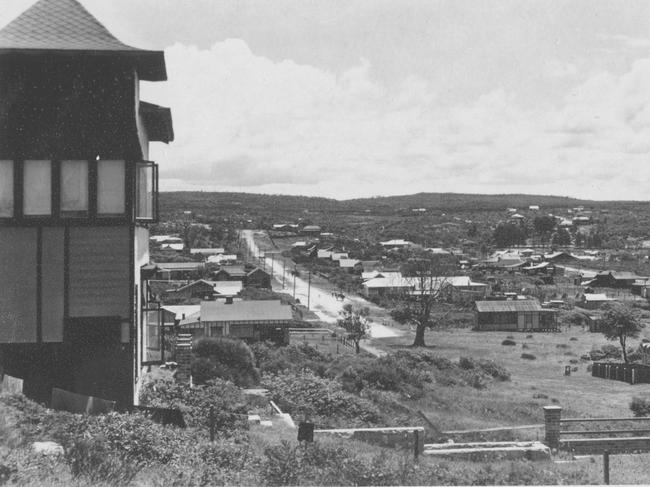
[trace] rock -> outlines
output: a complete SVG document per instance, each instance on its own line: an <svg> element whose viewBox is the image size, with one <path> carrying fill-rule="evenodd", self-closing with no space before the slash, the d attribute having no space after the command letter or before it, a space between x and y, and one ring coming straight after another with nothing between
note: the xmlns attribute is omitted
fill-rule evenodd
<svg viewBox="0 0 650 487"><path fill-rule="evenodd" d="M59 444L55 442L51 441L47 441L43 442L34 442L31 446L32 452L48 456L52 456L63 455L64 451L63 447Z"/></svg>

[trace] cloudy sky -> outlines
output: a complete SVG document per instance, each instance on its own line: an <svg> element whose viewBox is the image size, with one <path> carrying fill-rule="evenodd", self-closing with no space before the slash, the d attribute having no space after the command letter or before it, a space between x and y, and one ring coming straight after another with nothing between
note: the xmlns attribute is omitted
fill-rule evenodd
<svg viewBox="0 0 650 487"><path fill-rule="evenodd" d="M629 0L612 1L396 0L81 0L83 4L121 40L139 47L165 49L169 82L143 84L143 99L172 107L176 140L168 146L153 144L151 157L161 164L161 189L221 190L316 195L343 198L419 192L526 193L565 195L597 199L650 199L650 2ZM34 2L30 0L2 0L2 26Z"/></svg>

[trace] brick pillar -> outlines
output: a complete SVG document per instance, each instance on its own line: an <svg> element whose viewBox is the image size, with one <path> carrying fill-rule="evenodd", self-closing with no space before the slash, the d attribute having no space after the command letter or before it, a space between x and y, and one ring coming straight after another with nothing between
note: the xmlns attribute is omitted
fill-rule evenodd
<svg viewBox="0 0 650 487"><path fill-rule="evenodd" d="M551 448L556 450L559 446L561 422L561 414L562 408L559 406L543 406L545 425L545 443Z"/></svg>
<svg viewBox="0 0 650 487"><path fill-rule="evenodd" d="M191 374L192 334L179 334L176 339L176 361L178 365L178 368L175 375L176 380L180 382L190 382Z"/></svg>

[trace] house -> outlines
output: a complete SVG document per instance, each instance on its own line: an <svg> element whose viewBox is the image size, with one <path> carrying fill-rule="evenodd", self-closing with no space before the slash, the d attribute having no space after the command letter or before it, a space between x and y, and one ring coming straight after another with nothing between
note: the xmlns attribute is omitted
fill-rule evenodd
<svg viewBox="0 0 650 487"><path fill-rule="evenodd" d="M247 272L244 282L247 287L265 288L270 289L271 287L271 279L270 274L258 267L257 267Z"/></svg>
<svg viewBox="0 0 650 487"><path fill-rule="evenodd" d="M223 254L209 255L206 260L207 263L216 264L230 264L234 263L238 260L238 256L234 254L225 254L221 253Z"/></svg>
<svg viewBox="0 0 650 487"><path fill-rule="evenodd" d="M194 337L203 336L213 337L226 336L252 341L271 340L288 345L289 337L289 328L295 324L291 307L283 304L280 300L228 301L205 301L201 302L199 313L190 316L180 322L179 327L184 333L191 333Z"/></svg>
<svg viewBox="0 0 650 487"><path fill-rule="evenodd" d="M338 259L339 267L348 271L349 272L362 272L363 268L361 261L354 259Z"/></svg>
<svg viewBox="0 0 650 487"><path fill-rule="evenodd" d="M597 273L593 280L582 284L597 287L622 288L631 289L638 280L642 280L646 279L631 272L627 271L602 271Z"/></svg>
<svg viewBox="0 0 650 487"><path fill-rule="evenodd" d="M270 274L258 267L246 268L245 266L233 265L223 266L212 275L216 281L242 281L244 286L246 287L271 288L271 279Z"/></svg>
<svg viewBox="0 0 650 487"><path fill-rule="evenodd" d="M181 299L199 298L204 299L211 299L220 296L235 296L243 289L243 285L242 281L210 281L201 279L183 285L166 290L163 299L165 301L169 301Z"/></svg>
<svg viewBox="0 0 650 487"><path fill-rule="evenodd" d="M172 280L181 279L198 279L205 270L205 264L201 262L170 262L166 263L156 263L156 279L163 279Z"/></svg>
<svg viewBox="0 0 650 487"><path fill-rule="evenodd" d="M333 261L338 261L342 259L348 259L349 257L348 252L338 251L332 251L330 258Z"/></svg>
<svg viewBox="0 0 650 487"><path fill-rule="evenodd" d="M384 242L380 242L380 245L386 248L406 248L410 247L414 245L414 243L403 239L393 239Z"/></svg>
<svg viewBox="0 0 650 487"><path fill-rule="evenodd" d="M157 221L158 168L149 155L149 142L174 140L170 109L139 100L139 81L165 81L166 75L164 53L127 46L116 38L76 0L40 0L0 30L0 264L3 274L11 277L11 285L0 291L0 367L6 373L24 380L26 394L40 402L49 402L52 387L117 401L119 407L133 406L147 346L145 280L140 268L149 262L149 224Z"/></svg>
<svg viewBox="0 0 650 487"><path fill-rule="evenodd" d="M182 238L169 236L165 238L154 238L149 240L162 250L166 250L183 251L185 246Z"/></svg>
<svg viewBox="0 0 650 487"><path fill-rule="evenodd" d="M330 248L328 249L318 249L317 252L317 258L324 259L331 259L332 253L332 249Z"/></svg>
<svg viewBox="0 0 650 487"><path fill-rule="evenodd" d="M558 329L556 310L543 308L537 300L496 300L492 301L475 301L475 319L476 329L482 331L546 331Z"/></svg>
<svg viewBox="0 0 650 487"><path fill-rule="evenodd" d="M650 283L648 283L649 279L637 279L634 283L631 288L631 294L636 295L646 298L650 297Z"/></svg>
<svg viewBox="0 0 650 487"><path fill-rule="evenodd" d="M574 263L579 260L570 253L566 252L559 251L556 252L545 254L543 256L544 261L549 262L555 264L570 264Z"/></svg>
<svg viewBox="0 0 650 487"><path fill-rule="evenodd" d="M585 293L580 299L580 307L587 309L596 309L614 300L608 298L606 294L602 293Z"/></svg>
<svg viewBox="0 0 650 487"><path fill-rule="evenodd" d="M316 225L307 225L299 232L303 235L314 237L318 237L321 233L321 227Z"/></svg>
<svg viewBox="0 0 650 487"><path fill-rule="evenodd" d="M247 277L247 272L244 265L227 265L222 267L213 273L214 280L219 281L242 281Z"/></svg>
<svg viewBox="0 0 650 487"><path fill-rule="evenodd" d="M190 249L190 254L193 255L200 255L205 257L214 255L225 254L225 249L223 248L194 248Z"/></svg>
<svg viewBox="0 0 650 487"><path fill-rule="evenodd" d="M539 211L540 209L541 208L537 205L530 205L529 208L530 211Z"/></svg>

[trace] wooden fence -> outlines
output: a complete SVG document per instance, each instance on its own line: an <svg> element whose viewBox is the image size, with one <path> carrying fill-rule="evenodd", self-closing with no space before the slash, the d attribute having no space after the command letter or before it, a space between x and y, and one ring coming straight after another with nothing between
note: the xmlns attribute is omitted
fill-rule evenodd
<svg viewBox="0 0 650 487"><path fill-rule="evenodd" d="M606 379L623 381L630 384L645 383L650 383L650 366L642 364L609 363L603 362L595 362L592 366L592 376Z"/></svg>
<svg viewBox="0 0 650 487"><path fill-rule="evenodd" d="M650 451L650 417L606 418L579 418L561 419L561 406L548 406L544 408L545 422L545 442L549 447L581 454L626 453L638 453Z"/></svg>

